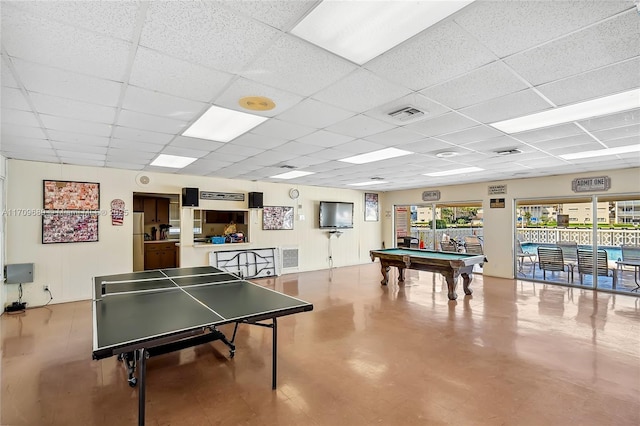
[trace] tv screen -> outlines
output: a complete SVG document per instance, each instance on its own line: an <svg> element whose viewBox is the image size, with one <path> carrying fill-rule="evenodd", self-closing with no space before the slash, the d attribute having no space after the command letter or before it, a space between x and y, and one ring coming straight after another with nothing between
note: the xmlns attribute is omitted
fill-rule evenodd
<svg viewBox="0 0 640 426"><path fill-rule="evenodd" d="M353 216L354 204L346 202L335 202L321 201L320 203L319 216L320 228L353 228Z"/></svg>

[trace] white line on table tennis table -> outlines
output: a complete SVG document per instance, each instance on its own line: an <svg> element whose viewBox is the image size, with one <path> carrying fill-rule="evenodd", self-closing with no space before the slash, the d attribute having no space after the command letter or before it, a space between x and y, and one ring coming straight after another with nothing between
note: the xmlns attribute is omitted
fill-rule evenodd
<svg viewBox="0 0 640 426"><path fill-rule="evenodd" d="M165 276L163 277L159 277L143 278L127 280L111 281L102 281L101 284L115 284L132 283L152 281L156 281L163 280L168 277L162 270L158 270ZM205 273L201 274L183 275L172 277L175 278L185 278L198 277L218 275L224 275L222 274L234 275L230 273L220 271L222 272Z"/></svg>
<svg viewBox="0 0 640 426"><path fill-rule="evenodd" d="M224 319L225 317L221 315L217 312L201 301L189 293L181 287L170 277L163 272L165 271L159 270L163 275L167 278L177 287L187 295L193 299L195 301L219 317Z"/></svg>
<svg viewBox="0 0 640 426"><path fill-rule="evenodd" d="M146 289L135 290L115 292L103 294L102 298L119 295L135 294L144 293L148 293L166 291L170 291L175 290L175 285L174 286L162 287L157 287ZM238 279L230 280L203 283L180 286L178 288L189 288L222 284L226 284L242 282L242 280ZM130 283L135 283L138 281L127 281ZM163 282L166 282L166 278L162 278ZM178 284L171 280L170 280L173 284Z"/></svg>

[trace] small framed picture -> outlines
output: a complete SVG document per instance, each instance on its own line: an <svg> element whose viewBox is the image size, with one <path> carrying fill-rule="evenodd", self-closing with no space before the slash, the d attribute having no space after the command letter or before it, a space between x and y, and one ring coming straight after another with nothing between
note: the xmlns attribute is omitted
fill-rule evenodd
<svg viewBox="0 0 640 426"><path fill-rule="evenodd" d="M263 230L292 230L294 223L294 208L286 206L263 206Z"/></svg>
<svg viewBox="0 0 640 426"><path fill-rule="evenodd" d="M374 193L365 193L365 221L379 221L379 209L378 194Z"/></svg>

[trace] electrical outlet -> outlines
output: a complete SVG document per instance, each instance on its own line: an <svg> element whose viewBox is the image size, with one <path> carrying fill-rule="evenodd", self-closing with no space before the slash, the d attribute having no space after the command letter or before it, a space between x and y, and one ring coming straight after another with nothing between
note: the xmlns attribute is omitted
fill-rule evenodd
<svg viewBox="0 0 640 426"><path fill-rule="evenodd" d="M47 292L48 290L49 292L49 286L45 284L44 286L43 284L43 291Z"/></svg>

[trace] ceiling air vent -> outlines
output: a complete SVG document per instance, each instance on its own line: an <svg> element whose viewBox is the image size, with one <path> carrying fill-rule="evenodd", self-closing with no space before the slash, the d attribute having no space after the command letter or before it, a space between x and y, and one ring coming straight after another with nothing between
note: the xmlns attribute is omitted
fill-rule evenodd
<svg viewBox="0 0 640 426"><path fill-rule="evenodd" d="M296 167L297 166L287 165L286 164L284 165L279 166L280 168L287 169L295 169Z"/></svg>
<svg viewBox="0 0 640 426"><path fill-rule="evenodd" d="M425 113L422 111L412 106L406 106L392 112L388 113L389 116L394 119L403 122L414 121L425 117Z"/></svg>
<svg viewBox="0 0 640 426"><path fill-rule="evenodd" d="M522 151L518 149L504 149L506 150L501 150L495 151L495 153L501 156L511 155L516 154L522 153Z"/></svg>

